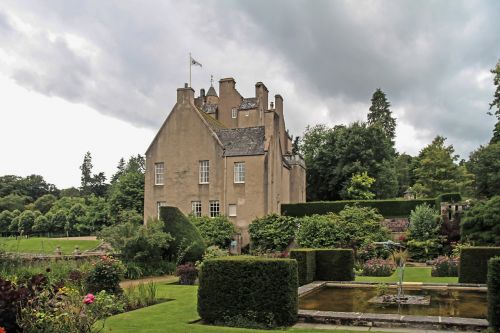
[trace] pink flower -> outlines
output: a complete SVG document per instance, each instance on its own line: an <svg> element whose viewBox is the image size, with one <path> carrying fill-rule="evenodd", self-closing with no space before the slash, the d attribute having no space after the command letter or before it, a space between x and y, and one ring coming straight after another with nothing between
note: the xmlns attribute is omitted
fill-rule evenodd
<svg viewBox="0 0 500 333"><path fill-rule="evenodd" d="M91 293L87 294L84 298L83 302L86 304L92 304L94 302L95 298L96 297L92 294Z"/></svg>

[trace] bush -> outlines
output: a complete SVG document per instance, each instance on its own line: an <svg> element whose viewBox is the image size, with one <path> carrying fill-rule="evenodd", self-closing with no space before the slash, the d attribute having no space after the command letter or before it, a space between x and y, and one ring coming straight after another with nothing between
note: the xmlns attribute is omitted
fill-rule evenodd
<svg viewBox="0 0 500 333"><path fill-rule="evenodd" d="M296 322L298 310L298 296L297 261L288 259L266 259L255 257L240 256L213 259L206 261L200 273L198 295L198 313L205 322L210 323L262 327L289 326Z"/></svg>
<svg viewBox="0 0 500 333"><path fill-rule="evenodd" d="M438 215L435 209L427 205L418 205L415 209L411 211L410 218L410 224L408 230L408 239L420 241L424 241L430 239L435 239L439 236L440 224L438 223L439 219Z"/></svg>
<svg viewBox="0 0 500 333"><path fill-rule="evenodd" d="M123 292L119 284L125 273L125 268L120 261L103 255L98 262L93 263L93 267L86 277L86 286L88 291L95 293L103 290L109 293L117 294Z"/></svg>
<svg viewBox="0 0 500 333"><path fill-rule="evenodd" d="M377 259L370 259L363 264L363 275L368 276L391 276L395 270L396 266L391 260Z"/></svg>
<svg viewBox="0 0 500 333"><path fill-rule="evenodd" d="M160 208L160 218L164 223L164 231L170 234L174 239L166 252L170 259L176 259L179 263L190 262L194 262L202 258L205 248L204 241L198 230L185 215L184 216L178 208L166 206Z"/></svg>
<svg viewBox="0 0 500 333"><path fill-rule="evenodd" d="M438 239L429 239L424 241L414 240L409 240L407 243L407 248L410 256L412 260L419 262L424 262L428 260L434 259L440 255L442 246Z"/></svg>
<svg viewBox="0 0 500 333"><path fill-rule="evenodd" d="M487 279L488 291L487 295L488 303L488 321L491 328L496 332L500 332L500 257L489 259Z"/></svg>
<svg viewBox="0 0 500 333"><path fill-rule="evenodd" d="M293 249L290 253L290 259L294 259L297 260L298 268L298 280L300 286L313 282L315 280L316 270L316 253L314 249Z"/></svg>
<svg viewBox="0 0 500 333"><path fill-rule="evenodd" d="M189 262L188 263L177 266L176 272L175 275L180 277L179 283L182 285L194 285L195 282L198 275L198 271L193 263Z"/></svg>
<svg viewBox="0 0 500 333"><path fill-rule="evenodd" d="M434 262L431 273L431 276L440 277L454 277L458 276L458 259L456 258L444 256L439 256Z"/></svg>
<svg viewBox="0 0 500 333"><path fill-rule="evenodd" d="M488 263L489 259L496 256L500 256L500 247L466 247L468 248L461 248L459 270L459 283L486 283L487 279Z"/></svg>
<svg viewBox="0 0 500 333"><path fill-rule="evenodd" d="M461 222L461 240L464 241L471 242L476 245L482 245L489 246L491 245L500 246L500 196L494 196L489 200L484 202L480 202L472 206L471 209L467 210Z"/></svg>
<svg viewBox="0 0 500 333"><path fill-rule="evenodd" d="M292 217L282 216L275 214L271 214L263 217L255 219L249 226L249 231L252 250L259 251L284 251L294 239L297 231L298 225L297 219Z"/></svg>
<svg viewBox="0 0 500 333"><path fill-rule="evenodd" d="M228 248L233 237L236 231L234 226L229 220L226 216L210 217L206 216L200 217L196 217L190 214L189 218L193 224L197 227L207 246L217 246L221 248Z"/></svg>
<svg viewBox="0 0 500 333"><path fill-rule="evenodd" d="M312 202L288 204L281 204L281 211L282 215L299 217L317 214L321 215L331 213L337 213L344 209L345 206L350 205L357 205L361 207L368 207L377 209L380 214L385 217L407 217L415 207L422 204L435 205L436 199L428 199L406 200L399 199L397 200L350 200L323 202Z"/></svg>
<svg viewBox="0 0 500 333"><path fill-rule="evenodd" d="M354 252L350 249L316 249L316 279L323 281L353 281L355 277L354 274Z"/></svg>

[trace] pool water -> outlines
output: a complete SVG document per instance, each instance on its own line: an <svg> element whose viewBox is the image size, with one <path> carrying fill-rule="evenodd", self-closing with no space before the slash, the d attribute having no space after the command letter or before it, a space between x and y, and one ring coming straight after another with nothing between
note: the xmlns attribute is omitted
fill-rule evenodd
<svg viewBox="0 0 500 333"><path fill-rule="evenodd" d="M378 296L375 287L362 287L324 287L303 296L299 300L299 309L342 312L356 312L413 315L428 316L443 316L477 318L487 318L487 295L485 291L473 290L441 289L442 290L430 289L423 289L412 287L405 287L404 294L411 295L431 296L430 305L399 305L375 304L367 302L373 297ZM389 294L396 294L396 288L391 288L386 292Z"/></svg>

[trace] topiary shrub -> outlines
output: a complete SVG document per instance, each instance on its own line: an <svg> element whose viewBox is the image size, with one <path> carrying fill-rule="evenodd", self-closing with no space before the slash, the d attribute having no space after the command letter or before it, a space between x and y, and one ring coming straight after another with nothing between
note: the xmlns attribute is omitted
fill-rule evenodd
<svg viewBox="0 0 500 333"><path fill-rule="evenodd" d="M484 284L487 280L488 262L489 259L496 256L500 256L500 247L467 247L461 249L460 253L459 274L459 283L480 283Z"/></svg>
<svg viewBox="0 0 500 333"><path fill-rule="evenodd" d="M191 221L198 229L201 235L205 241L207 246L217 246L221 248L229 248L230 243L233 238L233 235L237 232L234 226L229 219L225 216L212 217L204 216L198 217L191 215L187 216Z"/></svg>
<svg viewBox="0 0 500 333"><path fill-rule="evenodd" d="M327 281L353 281L355 277L354 272L354 252L350 249L316 249L316 280Z"/></svg>
<svg viewBox="0 0 500 333"><path fill-rule="evenodd" d="M500 332L500 257L496 257L489 260L488 268L487 281L488 291L487 295L488 303L488 321L490 326L494 332Z"/></svg>
<svg viewBox="0 0 500 333"><path fill-rule="evenodd" d="M298 280L300 286L313 282L315 280L316 270L316 254L315 249L293 249L290 253L290 259L294 259L297 260L298 268Z"/></svg>
<svg viewBox="0 0 500 333"><path fill-rule="evenodd" d="M199 276L198 303L198 312L201 318L207 323L237 326L268 328L279 326L289 326L296 322L298 310L298 296L297 261L288 259L272 259L244 256L211 259L205 261Z"/></svg>
<svg viewBox="0 0 500 333"><path fill-rule="evenodd" d="M172 259L176 259L178 263L193 262L201 259L205 249L204 241L199 231L183 213L176 207L165 206L160 208L160 218L164 223L164 231L170 234L175 239L170 243L170 247L166 251L167 256Z"/></svg>

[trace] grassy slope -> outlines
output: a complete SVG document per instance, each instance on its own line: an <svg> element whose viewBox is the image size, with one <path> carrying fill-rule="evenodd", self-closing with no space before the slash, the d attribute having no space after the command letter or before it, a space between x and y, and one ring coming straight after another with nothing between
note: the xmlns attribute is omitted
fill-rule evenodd
<svg viewBox="0 0 500 333"><path fill-rule="evenodd" d="M335 333L347 332L352 333L352 331L315 330L295 329L291 328L286 330L254 330L194 324L189 324L190 321L198 320L198 316L196 307L197 299L197 286L167 285L160 285L158 289L159 297L164 297L174 299L171 301L111 317L107 320L104 332L125 333L158 333L162 332L177 333L183 333L188 332L192 333L215 332L244 332L263 333L282 332L305 333L337 332Z"/></svg>
<svg viewBox="0 0 500 333"><path fill-rule="evenodd" d="M99 240L66 240L46 238L32 238L17 240L13 238L0 239L0 246L4 245L3 247L6 251L10 252L33 253L38 253L53 254L57 246L60 246L63 254L72 254L76 246L79 246L80 251L90 250L98 246L100 242Z"/></svg>
<svg viewBox="0 0 500 333"><path fill-rule="evenodd" d="M404 282L416 282L439 283L458 283L458 277L431 277L431 268L423 267L406 267L405 270ZM398 278L397 271L388 277L380 277L358 276L356 277L356 281L371 282L397 282Z"/></svg>

